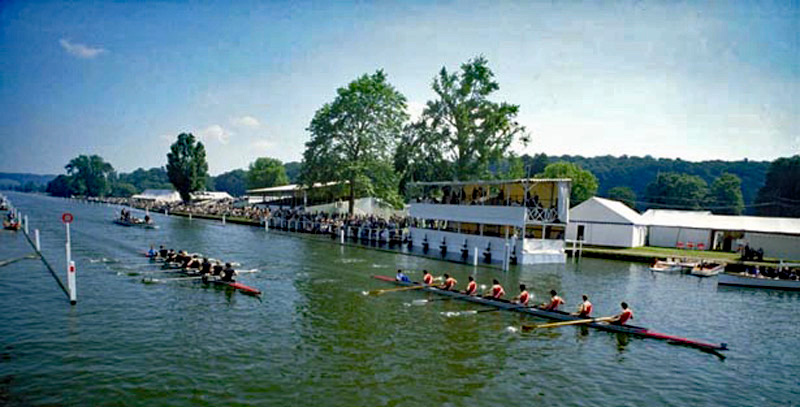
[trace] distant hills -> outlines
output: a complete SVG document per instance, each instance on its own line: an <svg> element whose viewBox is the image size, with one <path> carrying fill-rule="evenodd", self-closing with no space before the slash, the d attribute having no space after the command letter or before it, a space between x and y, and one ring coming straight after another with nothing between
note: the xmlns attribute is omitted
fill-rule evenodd
<svg viewBox="0 0 800 407"><path fill-rule="evenodd" d="M18 189L26 184L31 183L43 186L56 177L56 175L42 175L26 173L0 173L0 189Z"/></svg>

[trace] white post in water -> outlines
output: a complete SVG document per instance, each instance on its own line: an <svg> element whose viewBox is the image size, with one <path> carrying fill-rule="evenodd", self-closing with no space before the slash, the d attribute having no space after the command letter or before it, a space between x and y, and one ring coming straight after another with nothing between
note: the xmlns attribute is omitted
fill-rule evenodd
<svg viewBox="0 0 800 407"><path fill-rule="evenodd" d="M24 218L24 222L25 234L28 235L29 235L29 224L28 219L29 221L27 214Z"/></svg>
<svg viewBox="0 0 800 407"><path fill-rule="evenodd" d="M226 223L226 217L224 213L222 216L222 224L225 225Z"/></svg>
<svg viewBox="0 0 800 407"><path fill-rule="evenodd" d="M474 247L473 262L473 266L476 267L477 267L478 263L478 257L479 253L478 248L477 246Z"/></svg>
<svg viewBox="0 0 800 407"><path fill-rule="evenodd" d="M345 232L344 228L340 228L340 244L344 244L345 242Z"/></svg>
<svg viewBox="0 0 800 407"><path fill-rule="evenodd" d="M70 304L75 305L77 301L76 275L76 267L74 261L70 261L68 268L68 284L70 299Z"/></svg>
<svg viewBox="0 0 800 407"><path fill-rule="evenodd" d="M165 208L165 216L169 216L169 210Z"/></svg>
<svg viewBox="0 0 800 407"><path fill-rule="evenodd" d="M192 221L192 214L193 213L189 212L189 221Z"/></svg>
<svg viewBox="0 0 800 407"><path fill-rule="evenodd" d="M503 269L503 271L508 271L509 269L509 265L510 261L509 257L510 253L508 240L505 241L504 248Z"/></svg>
<svg viewBox="0 0 800 407"><path fill-rule="evenodd" d="M39 229L35 229L34 231L34 235L35 247L37 251L37 252L41 252L40 238Z"/></svg>

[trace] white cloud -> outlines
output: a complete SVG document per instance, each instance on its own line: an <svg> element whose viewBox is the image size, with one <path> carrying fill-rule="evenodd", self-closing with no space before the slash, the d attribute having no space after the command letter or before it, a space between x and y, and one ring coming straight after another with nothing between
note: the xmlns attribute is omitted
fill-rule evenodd
<svg viewBox="0 0 800 407"><path fill-rule="evenodd" d="M221 126L216 124L208 127L202 130L197 133L200 139L206 141L212 140L216 140L222 144L228 144L230 137L234 135L235 133L228 131Z"/></svg>
<svg viewBox="0 0 800 407"><path fill-rule="evenodd" d="M107 52L104 48L98 47L91 47L84 44L74 43L71 42L67 39L63 38L59 40L60 45L70 54L79 58L87 59L91 59L97 56L102 53Z"/></svg>
<svg viewBox="0 0 800 407"><path fill-rule="evenodd" d="M254 129L260 127L261 123L253 116L246 115L244 116L238 117L231 119L232 124L237 127L242 127Z"/></svg>

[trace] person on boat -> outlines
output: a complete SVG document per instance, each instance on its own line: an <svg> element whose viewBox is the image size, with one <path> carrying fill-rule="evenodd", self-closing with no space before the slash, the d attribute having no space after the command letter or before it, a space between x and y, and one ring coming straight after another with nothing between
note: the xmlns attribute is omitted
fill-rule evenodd
<svg viewBox="0 0 800 407"><path fill-rule="evenodd" d="M397 272L396 277L396 281L403 282L410 282L410 281L409 277L404 274L401 269L398 269Z"/></svg>
<svg viewBox="0 0 800 407"><path fill-rule="evenodd" d="M224 270L224 266L223 266L221 261L217 260L213 266L212 271L213 275L217 276L221 275L222 271Z"/></svg>
<svg viewBox="0 0 800 407"><path fill-rule="evenodd" d="M235 271L231 265L231 263L226 263L224 268L221 274L221 281L229 282L233 282L235 281L234 276L236 272Z"/></svg>
<svg viewBox="0 0 800 407"><path fill-rule="evenodd" d="M145 224L149 224L151 223L151 219L149 215L147 213L144 218L144 222Z"/></svg>
<svg viewBox="0 0 800 407"><path fill-rule="evenodd" d="M429 285L433 284L433 277L427 270L423 270L423 283L427 285Z"/></svg>
<svg viewBox="0 0 800 407"><path fill-rule="evenodd" d="M188 258L184 265L184 268L191 269L200 269L201 265L201 263L197 255Z"/></svg>
<svg viewBox="0 0 800 407"><path fill-rule="evenodd" d="M475 294L477 290L477 284L472 276L468 276L468 284L466 290L462 293L469 295L475 295Z"/></svg>
<svg viewBox="0 0 800 407"><path fill-rule="evenodd" d="M490 290L485 293L484 296L486 298L500 299L501 297L505 295L505 291L497 279L493 279L493 284Z"/></svg>
<svg viewBox="0 0 800 407"><path fill-rule="evenodd" d="M556 311L560 305L562 305L566 302L559 296L555 290L550 290L551 298L549 303L540 304L542 305L539 307L549 311Z"/></svg>
<svg viewBox="0 0 800 407"><path fill-rule="evenodd" d="M212 270L212 263L207 259L209 258L203 258L203 260L200 266L200 271L201 275L207 275L211 274Z"/></svg>
<svg viewBox="0 0 800 407"><path fill-rule="evenodd" d="M582 295L583 303L579 304L578 311L572 314L577 316L586 318L590 316L593 308L592 303L588 299L588 295Z"/></svg>
<svg viewBox="0 0 800 407"><path fill-rule="evenodd" d="M444 276L445 281L444 282L439 288L443 290L445 290L449 291L454 289L457 283L457 280L449 275L449 274L445 273Z"/></svg>
<svg viewBox="0 0 800 407"><path fill-rule="evenodd" d="M167 262L177 262L177 254L175 250L173 249L169 249L169 250L165 259L166 259Z"/></svg>
<svg viewBox="0 0 800 407"><path fill-rule="evenodd" d="M517 303L524 306L528 306L528 304L532 296L529 293L526 288L526 284L520 284L519 287L520 291L519 295L514 297L511 302Z"/></svg>
<svg viewBox="0 0 800 407"><path fill-rule="evenodd" d="M623 325L629 320L634 318L633 312L625 301L621 303L622 312L614 316L609 322L616 325Z"/></svg>
<svg viewBox="0 0 800 407"><path fill-rule="evenodd" d="M161 245L158 253L159 257L164 258L166 259L168 255L169 251L162 245Z"/></svg>
<svg viewBox="0 0 800 407"><path fill-rule="evenodd" d="M147 257L154 258L156 257L158 253L155 250L153 245L151 245L149 250L147 253Z"/></svg>

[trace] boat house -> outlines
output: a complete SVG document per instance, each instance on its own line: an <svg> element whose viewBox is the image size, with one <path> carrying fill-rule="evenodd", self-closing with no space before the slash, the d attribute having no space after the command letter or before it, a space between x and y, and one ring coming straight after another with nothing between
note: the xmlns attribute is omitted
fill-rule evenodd
<svg viewBox="0 0 800 407"><path fill-rule="evenodd" d="M572 182L568 179L520 179L502 181L424 182L409 184L410 201L409 212L412 222L409 232L412 245L426 251L435 250L444 255L448 253L461 253L464 260L480 256L486 261L504 261L505 257L523 264L554 263L564 263L566 258L564 243L566 227L569 220L569 199Z"/></svg>

